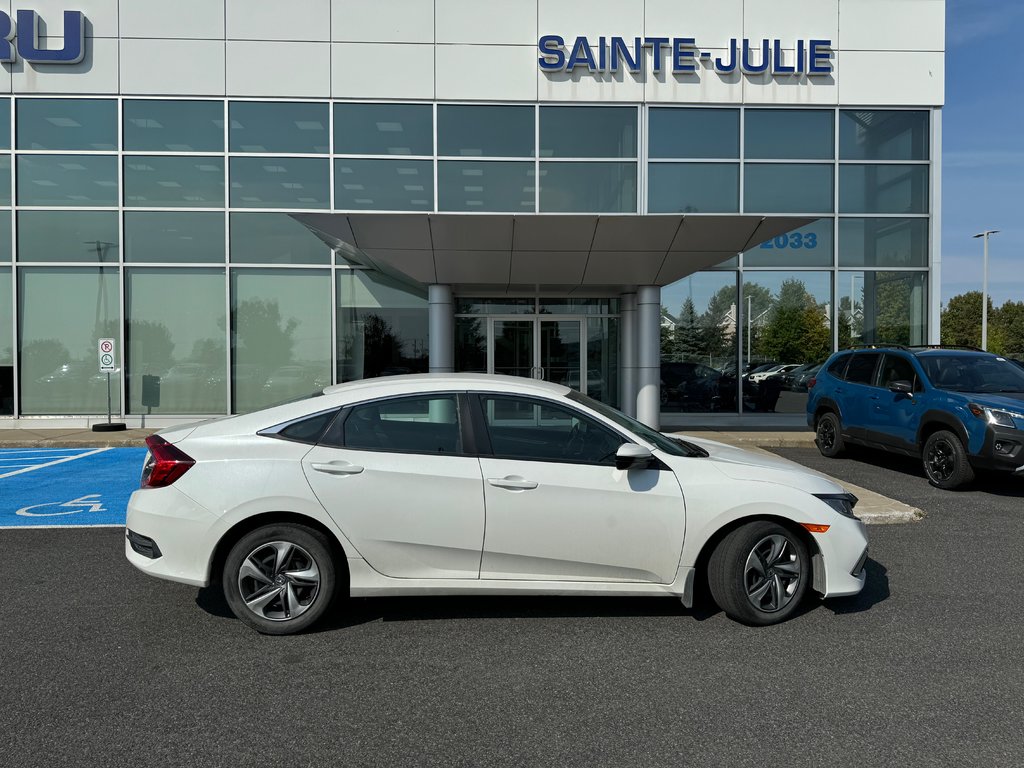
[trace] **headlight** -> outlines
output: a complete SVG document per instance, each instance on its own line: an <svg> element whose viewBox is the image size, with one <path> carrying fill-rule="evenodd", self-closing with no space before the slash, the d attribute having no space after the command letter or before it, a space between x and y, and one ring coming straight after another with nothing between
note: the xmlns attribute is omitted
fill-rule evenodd
<svg viewBox="0 0 1024 768"><path fill-rule="evenodd" d="M1017 429L1015 420L1024 421L1024 414L1016 412L999 409L995 409L973 403L969 403L967 407L970 412L975 416L979 418L984 418L991 425L1004 427L1012 429Z"/></svg>
<svg viewBox="0 0 1024 768"><path fill-rule="evenodd" d="M816 497L823 501L841 515L856 520L858 519L854 513L854 508L858 500L854 495L848 493L844 494L830 494L816 495Z"/></svg>

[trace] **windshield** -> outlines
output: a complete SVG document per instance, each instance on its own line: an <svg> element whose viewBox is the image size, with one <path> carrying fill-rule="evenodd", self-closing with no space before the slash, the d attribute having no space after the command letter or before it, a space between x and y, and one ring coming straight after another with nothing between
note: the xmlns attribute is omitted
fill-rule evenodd
<svg viewBox="0 0 1024 768"><path fill-rule="evenodd" d="M1024 370L1003 358L992 356L956 355L930 355L917 357L933 386L940 389L958 392L987 393L1024 393Z"/></svg>
<svg viewBox="0 0 1024 768"><path fill-rule="evenodd" d="M595 411L620 426L632 432L670 455L692 457L705 457L709 454L702 448L686 441L676 438L671 438L656 431L636 420L609 406L576 391L570 391L567 397Z"/></svg>

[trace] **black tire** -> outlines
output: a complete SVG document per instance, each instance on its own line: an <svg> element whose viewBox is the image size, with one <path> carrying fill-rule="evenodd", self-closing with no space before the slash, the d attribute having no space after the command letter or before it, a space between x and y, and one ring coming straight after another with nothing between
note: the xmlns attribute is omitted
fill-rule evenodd
<svg viewBox="0 0 1024 768"><path fill-rule="evenodd" d="M974 471L969 462L965 448L959 437L953 431L941 430L930 435L924 445L922 453L922 462L925 473L930 483L935 487L946 490L953 490L971 482L974 478Z"/></svg>
<svg viewBox="0 0 1024 768"><path fill-rule="evenodd" d="M811 578L810 561L805 544L797 534L778 524L768 521L753 521L731 532L718 544L709 561L708 580L710 591L716 603L731 618L746 625L761 626L779 623L790 617L799 607L807 591ZM769 555L784 541L773 561ZM753 559L757 564L750 568L747 563Z"/></svg>
<svg viewBox="0 0 1024 768"><path fill-rule="evenodd" d="M337 570L329 540L324 534L310 527L292 523L278 523L259 528L242 537L231 549L225 561L222 583L226 600L237 618L263 634L276 635L292 634L304 631L319 621L335 602L338 581ZM269 597L269 602L250 609L245 597L259 601ZM259 573L259 579L252 575L254 567Z"/></svg>
<svg viewBox="0 0 1024 768"><path fill-rule="evenodd" d="M823 414L818 420L815 432L815 442L821 454L828 458L836 458L843 454L846 448L842 435L841 423L838 415L831 411Z"/></svg>

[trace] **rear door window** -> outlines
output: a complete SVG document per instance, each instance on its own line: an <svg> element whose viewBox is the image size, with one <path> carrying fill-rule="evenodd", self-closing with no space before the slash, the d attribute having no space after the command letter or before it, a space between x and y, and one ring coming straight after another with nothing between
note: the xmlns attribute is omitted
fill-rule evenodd
<svg viewBox="0 0 1024 768"><path fill-rule="evenodd" d="M846 369L849 362L850 356L849 354L841 356L831 363L827 370L828 373L838 379L843 380L845 376Z"/></svg>
<svg viewBox="0 0 1024 768"><path fill-rule="evenodd" d="M457 395L445 395L406 397L370 402L352 407L344 419L338 419L321 441L322 445L357 450L369 450L402 453L441 454L463 454L463 448Z"/></svg>
<svg viewBox="0 0 1024 768"><path fill-rule="evenodd" d="M878 353L857 353L852 356L846 371L845 379L847 382L868 385L874 384L874 374L877 363L881 355Z"/></svg>

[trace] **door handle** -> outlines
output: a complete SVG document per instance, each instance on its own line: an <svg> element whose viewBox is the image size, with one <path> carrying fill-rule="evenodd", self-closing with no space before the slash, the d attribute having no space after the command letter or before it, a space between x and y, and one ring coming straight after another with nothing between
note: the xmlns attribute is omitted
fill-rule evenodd
<svg viewBox="0 0 1024 768"><path fill-rule="evenodd" d="M530 490L538 487L538 483L534 481L524 479L518 476L507 476L503 478L488 478L487 482L495 487L513 490Z"/></svg>
<svg viewBox="0 0 1024 768"><path fill-rule="evenodd" d="M358 474L364 471L364 467L343 461L338 462L318 463L311 463L311 467L317 471L337 475L351 475Z"/></svg>

